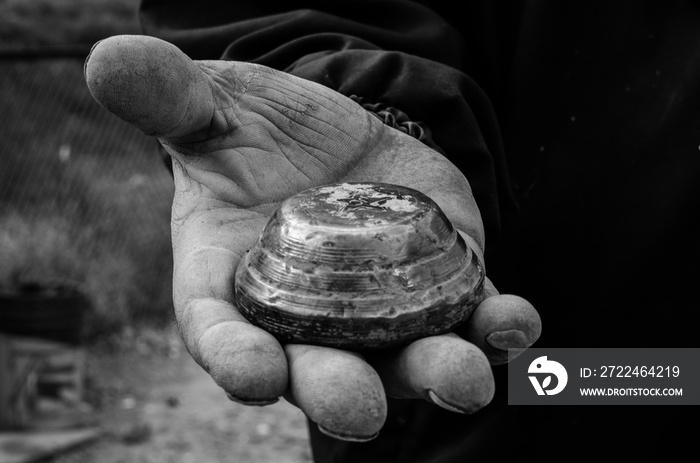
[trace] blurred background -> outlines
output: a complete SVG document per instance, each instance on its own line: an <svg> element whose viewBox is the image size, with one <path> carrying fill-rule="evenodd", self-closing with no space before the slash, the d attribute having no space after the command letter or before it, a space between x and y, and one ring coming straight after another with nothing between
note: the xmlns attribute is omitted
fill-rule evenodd
<svg viewBox="0 0 700 463"><path fill-rule="evenodd" d="M303 414L285 402L263 408L244 407L227 401L222 391L189 358L173 328L171 292L172 263L169 222L173 183L159 156L157 143L103 110L90 96L83 78L83 63L93 43L110 35L139 33L138 0L0 0L0 343L0 462L105 462L311 462Z"/></svg>

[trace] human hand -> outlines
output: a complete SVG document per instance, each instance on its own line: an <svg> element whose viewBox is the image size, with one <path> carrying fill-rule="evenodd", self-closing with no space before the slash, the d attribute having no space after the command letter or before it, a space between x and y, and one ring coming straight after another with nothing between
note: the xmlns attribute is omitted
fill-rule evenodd
<svg viewBox="0 0 700 463"><path fill-rule="evenodd" d="M520 297L499 295L490 281L486 280L486 299L477 308L470 320L455 333L418 340L406 347L368 355L317 346L295 344L281 345L276 339L241 316L233 303L233 276L240 258L252 247L272 213L283 200L312 186L343 181L395 183L419 190L435 200L483 262L484 234L479 211L466 178L444 157L412 137L387 126L346 97L323 86L258 65L227 61L192 61L174 46L155 38L140 36L116 36L97 43L86 62L85 75L89 90L101 105L147 134L158 138L172 157L175 187L172 211L175 315L189 353L235 401L256 405L270 404L283 395L298 407L327 434L346 440L369 440L379 432L386 418L386 396L425 399L451 410L470 414L489 403L495 392L490 364L506 362L509 348L527 349L540 335L540 319L534 308Z"/></svg>

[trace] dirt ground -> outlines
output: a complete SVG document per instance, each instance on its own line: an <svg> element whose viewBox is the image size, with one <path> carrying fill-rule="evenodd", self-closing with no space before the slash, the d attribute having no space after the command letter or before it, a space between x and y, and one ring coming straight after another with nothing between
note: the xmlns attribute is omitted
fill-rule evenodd
<svg viewBox="0 0 700 463"><path fill-rule="evenodd" d="M301 463L312 462L305 418L300 411L283 400L274 405L263 407L248 407L229 401L223 392L189 356L175 333L169 330L164 332L153 331L125 336L116 348L92 348L87 352L85 401L90 404L88 416L103 431L97 440L50 459L49 463L204 463L243 462Z"/></svg>

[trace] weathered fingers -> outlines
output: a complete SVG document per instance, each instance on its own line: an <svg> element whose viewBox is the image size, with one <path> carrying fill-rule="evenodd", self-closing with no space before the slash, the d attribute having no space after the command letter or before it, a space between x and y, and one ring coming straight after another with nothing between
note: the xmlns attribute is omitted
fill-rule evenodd
<svg viewBox="0 0 700 463"><path fill-rule="evenodd" d="M518 296L507 294L499 294L491 282L487 278L486 283L486 298L477 307L467 322L456 331L461 336L478 346L487 356L492 365L504 364L513 359L537 341L541 333L542 323L537 310L526 300Z"/></svg>
<svg viewBox="0 0 700 463"><path fill-rule="evenodd" d="M316 424L322 432L339 439L353 441L365 441L376 437L386 420L387 406L384 388L378 375L360 354L331 348L296 344L290 344L285 347L289 363L291 400Z"/></svg>
<svg viewBox="0 0 700 463"><path fill-rule="evenodd" d="M453 412L473 413L485 406L492 400L495 389L493 374L488 360L481 350L471 343L452 334L428 337L415 341L406 347L376 353L368 356L368 360L380 375L387 393L390 397L408 399L424 399Z"/></svg>

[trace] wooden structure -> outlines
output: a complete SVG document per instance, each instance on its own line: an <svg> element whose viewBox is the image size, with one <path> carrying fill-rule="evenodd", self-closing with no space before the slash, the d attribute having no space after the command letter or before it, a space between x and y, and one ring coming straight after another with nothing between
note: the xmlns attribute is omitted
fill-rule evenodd
<svg viewBox="0 0 700 463"><path fill-rule="evenodd" d="M19 430L42 426L36 420L35 413L38 401L45 396L76 406L82 402L84 378L84 353L81 348L47 340L19 337L0 334L0 430Z"/></svg>

